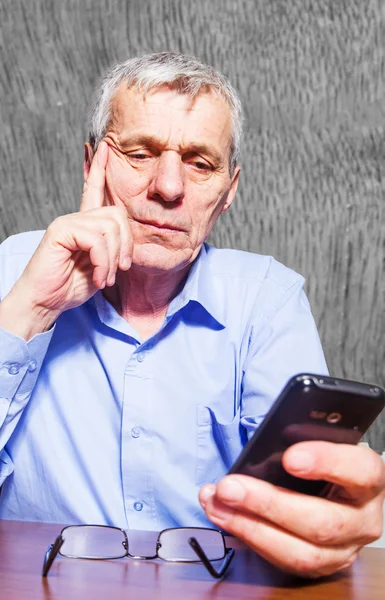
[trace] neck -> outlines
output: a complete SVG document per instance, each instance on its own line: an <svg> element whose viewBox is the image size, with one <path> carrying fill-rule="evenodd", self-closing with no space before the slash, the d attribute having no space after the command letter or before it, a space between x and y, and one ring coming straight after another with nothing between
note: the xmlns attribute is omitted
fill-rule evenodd
<svg viewBox="0 0 385 600"><path fill-rule="evenodd" d="M149 273L134 266L127 272L118 271L115 285L104 290L104 295L122 317L129 322L133 322L139 319L163 319L166 315L169 304L180 291L184 284L192 264L190 264L185 268L175 272Z"/></svg>

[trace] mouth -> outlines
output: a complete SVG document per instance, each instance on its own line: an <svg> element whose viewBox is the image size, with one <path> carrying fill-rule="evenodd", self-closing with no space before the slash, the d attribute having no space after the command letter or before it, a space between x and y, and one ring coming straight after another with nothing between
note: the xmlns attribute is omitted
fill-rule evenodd
<svg viewBox="0 0 385 600"><path fill-rule="evenodd" d="M166 223L161 223L154 221L141 221L137 220L138 223L144 226L167 232L183 232L182 228L177 227L174 225Z"/></svg>

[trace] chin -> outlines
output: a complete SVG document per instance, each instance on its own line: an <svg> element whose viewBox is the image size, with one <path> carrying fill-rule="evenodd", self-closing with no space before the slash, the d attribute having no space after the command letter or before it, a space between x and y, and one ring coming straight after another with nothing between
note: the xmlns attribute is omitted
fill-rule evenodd
<svg viewBox="0 0 385 600"><path fill-rule="evenodd" d="M161 273L162 272L177 271L185 267L194 260L198 253L199 249L195 250L188 248L170 248L154 243L147 243L143 244L134 244L133 260L132 264L133 268Z"/></svg>

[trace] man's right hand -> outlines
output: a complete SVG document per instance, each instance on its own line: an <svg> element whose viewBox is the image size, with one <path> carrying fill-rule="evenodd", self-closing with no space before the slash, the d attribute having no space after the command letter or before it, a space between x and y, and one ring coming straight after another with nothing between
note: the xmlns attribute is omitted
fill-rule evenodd
<svg viewBox="0 0 385 600"><path fill-rule="evenodd" d="M95 294L97 290L114 284L117 270L128 270L131 266L133 243L126 208L105 205L105 175L109 148L106 142L102 141L97 149L85 182L80 212L59 217L49 226L37 249L20 278L0 305L0 326L9 331L27 340L37 334L49 329L61 313L82 304Z"/></svg>

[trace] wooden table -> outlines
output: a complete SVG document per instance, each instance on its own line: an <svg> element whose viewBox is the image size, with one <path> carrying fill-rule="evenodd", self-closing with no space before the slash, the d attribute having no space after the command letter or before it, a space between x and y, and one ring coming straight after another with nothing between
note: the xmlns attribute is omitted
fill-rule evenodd
<svg viewBox="0 0 385 600"><path fill-rule="evenodd" d="M10 521L0 521L0 600L49 600L53 599L70 600L120 600L127 598L138 600L194 600L222 599L307 600L377 600L385 598L385 549L365 548L353 567L338 575L314 582L302 581L286 576L255 555L232 538L226 538L229 546L237 548L233 562L226 577L219 582L211 578L202 565L194 564L167 563L161 560L146 562L126 558L112 561L97 561L57 558L47 578L40 577L45 550L61 530L59 525ZM154 543L157 535L152 532L129 532L130 547L135 537L135 543L145 551Z"/></svg>

